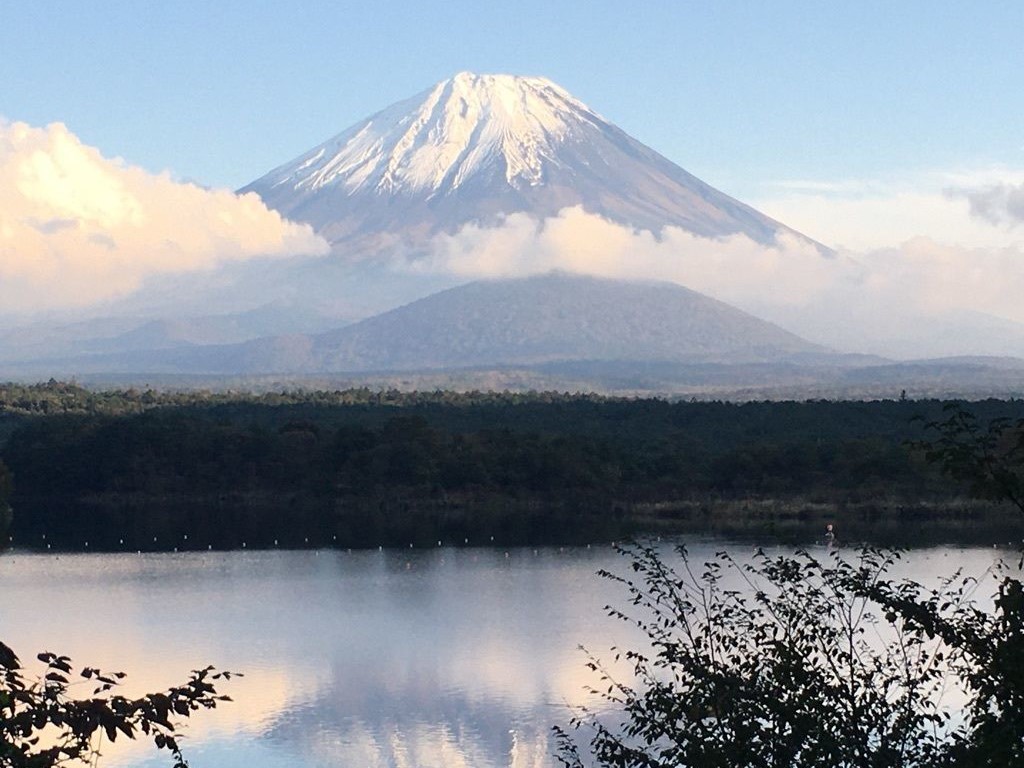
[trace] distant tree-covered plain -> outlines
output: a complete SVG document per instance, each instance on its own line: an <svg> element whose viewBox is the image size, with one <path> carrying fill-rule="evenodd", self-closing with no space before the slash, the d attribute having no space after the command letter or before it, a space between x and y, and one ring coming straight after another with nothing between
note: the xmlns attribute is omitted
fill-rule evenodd
<svg viewBox="0 0 1024 768"><path fill-rule="evenodd" d="M966 490L938 472L912 444L928 435L927 423L943 418L941 401L690 402L602 397L589 394L351 390L262 393L88 389L53 380L41 385L0 385L0 491L11 477L12 541L20 546L110 550L328 546L361 547L454 544L549 544L612 540L638 533L689 533L813 539L834 522L842 538L913 542L1003 540L1020 536L1020 523L994 503L969 500ZM985 400L969 404L977 418L1024 418L1024 401Z"/></svg>

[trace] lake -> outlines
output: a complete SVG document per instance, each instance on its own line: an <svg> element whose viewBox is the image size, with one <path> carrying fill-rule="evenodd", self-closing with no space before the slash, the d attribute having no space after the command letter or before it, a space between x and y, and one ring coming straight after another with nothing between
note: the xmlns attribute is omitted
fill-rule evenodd
<svg viewBox="0 0 1024 768"><path fill-rule="evenodd" d="M292 768L328 766L427 768L491 767L544 768L555 765L550 727L568 722L571 706L587 703L584 687L593 680L579 644L599 653L631 639L628 628L604 616L603 606L622 599L621 589L594 574L601 567L623 572L627 562L608 545L588 547L498 550L479 548L366 551L249 551L164 554L40 554L15 551L0 556L0 637L27 661L42 649L70 655L76 665L128 672L126 693L138 693L184 681L191 669L209 664L246 674L222 687L235 701L215 711L200 713L185 733L184 750L193 768ZM926 583L959 567L979 576L1008 550L936 547L909 552L897 570ZM168 756L143 743L106 749L103 766L169 766ZM687 543L694 560L706 560L724 548L742 561L753 553L750 544L696 539Z"/></svg>

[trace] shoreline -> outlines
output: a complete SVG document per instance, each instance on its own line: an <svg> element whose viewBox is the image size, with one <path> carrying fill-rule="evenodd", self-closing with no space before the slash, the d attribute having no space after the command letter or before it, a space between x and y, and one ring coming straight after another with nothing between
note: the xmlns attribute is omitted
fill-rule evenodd
<svg viewBox="0 0 1024 768"><path fill-rule="evenodd" d="M42 551L82 552L319 549L433 548L438 541L456 546L575 546L657 536L704 536L809 546L820 541L827 524L835 525L840 545L898 546L957 545L1011 545L1024 539L1024 523L1012 507L960 497L928 500L884 499L861 501L825 501L796 497L698 498L644 502L573 503L561 501L491 497L457 501L406 497L351 499L245 497L237 494L162 497L108 494L101 497L22 499L24 518L15 513L12 545Z"/></svg>

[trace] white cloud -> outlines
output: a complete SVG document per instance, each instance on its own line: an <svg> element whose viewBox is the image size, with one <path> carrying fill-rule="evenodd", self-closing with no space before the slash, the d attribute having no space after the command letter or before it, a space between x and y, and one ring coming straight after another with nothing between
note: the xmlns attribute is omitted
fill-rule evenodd
<svg viewBox="0 0 1024 768"><path fill-rule="evenodd" d="M769 186L770 192L749 201L754 207L822 242L836 247L862 251L889 247L925 235L936 241L970 248L981 247L1001 248L1012 244L1006 228L992 225L1006 223L1005 212L1016 185L1024 184L1024 170L988 167L959 171L939 171L914 174L898 179L866 179L821 181L805 180L775 182ZM986 193L994 205L984 205Z"/></svg>
<svg viewBox="0 0 1024 768"><path fill-rule="evenodd" d="M157 175L104 156L81 141L61 123L38 129L23 123L0 123L0 313L83 306L132 292L147 277L211 269L221 264L261 257L284 257L327 253L328 245L309 228L283 219L253 194L239 196L227 190L208 190L174 181L167 173Z"/></svg>
<svg viewBox="0 0 1024 768"><path fill-rule="evenodd" d="M783 236L775 247L765 247L742 235L719 239L702 238L677 227L667 227L658 234L622 226L575 206L563 209L558 215L539 221L523 213L511 214L500 227L465 226L455 235L440 235L433 241L429 256L412 263L411 268L422 271L448 273L469 278L523 276L557 269L614 278L675 281L727 301L741 302L771 291L779 302L797 302L822 289L831 278L834 259L824 258L813 244L794 237Z"/></svg>
<svg viewBox="0 0 1024 768"><path fill-rule="evenodd" d="M1013 227L1024 223L1024 184L1014 184L1003 182L972 188L953 187L947 190L947 195L953 198L961 197L967 200L972 214L994 225L1005 225Z"/></svg>
<svg viewBox="0 0 1024 768"><path fill-rule="evenodd" d="M558 269L614 278L667 280L681 284L777 322L810 339L849 350L894 353L893 338L902 337L922 345L927 328L908 329L907 323L924 323L945 313L981 312L1024 324L1024 249L1015 244L998 248L949 245L927 237L912 238L897 246L823 256L813 245L797 237L784 236L773 246L764 246L741 234L721 239L702 238L671 226L656 235L624 227L573 206L541 222L525 214L509 215L499 227L466 226L455 234L436 237L428 256L406 264L406 269L471 278L492 278L522 276ZM934 348L957 354L971 352L964 335L962 350L954 337Z"/></svg>

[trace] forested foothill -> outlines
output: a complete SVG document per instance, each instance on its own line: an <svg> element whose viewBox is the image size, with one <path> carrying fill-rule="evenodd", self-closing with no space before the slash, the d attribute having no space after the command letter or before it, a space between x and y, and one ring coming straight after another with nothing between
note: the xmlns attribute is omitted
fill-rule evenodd
<svg viewBox="0 0 1024 768"><path fill-rule="evenodd" d="M969 500L969 487L932 467L914 443L929 436L928 425L945 417L941 401L677 402L552 393L345 391L296 391L261 394L127 390L95 391L54 381L42 385L0 385L0 511L10 475L11 536L17 546L83 549L140 549L398 545L563 543L612 540L641 531L664 533L690 532L813 540L830 521L843 539L911 543L943 540L1004 542L1020 536L1020 521L993 502ZM1024 401L987 400L968 404L978 421L1024 418Z"/></svg>

